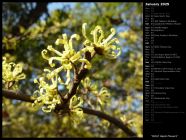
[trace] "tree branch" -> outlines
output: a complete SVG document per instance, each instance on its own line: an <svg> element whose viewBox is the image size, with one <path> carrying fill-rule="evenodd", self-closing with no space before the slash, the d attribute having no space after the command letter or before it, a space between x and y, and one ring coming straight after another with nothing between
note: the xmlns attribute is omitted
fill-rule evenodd
<svg viewBox="0 0 186 140"><path fill-rule="evenodd" d="M104 113L100 111L92 110L93 109L84 108L82 107L84 113L97 116L100 118L104 119L108 121L113 124L114 124L119 128L123 130L126 134L132 137L136 137L136 134L126 126L119 120ZM34 100L31 96L23 94L19 91L20 92L16 92L12 90L7 90L3 89L2 91L2 95L7 98L10 99L14 99L23 101L33 103L34 101ZM63 106L58 106L58 109L62 109L61 107Z"/></svg>
<svg viewBox="0 0 186 140"><path fill-rule="evenodd" d="M10 99L14 99L23 101L33 103L34 101L34 100L31 96L27 95L21 93L20 91L16 92L12 90L7 90L3 89L2 94L3 96Z"/></svg>
<svg viewBox="0 0 186 140"><path fill-rule="evenodd" d="M82 108L84 113L97 116L100 118L104 119L115 125L120 128L127 134L130 136L135 136L137 135L126 126L124 125L122 121L119 120L104 113L103 112L90 109L86 108Z"/></svg>

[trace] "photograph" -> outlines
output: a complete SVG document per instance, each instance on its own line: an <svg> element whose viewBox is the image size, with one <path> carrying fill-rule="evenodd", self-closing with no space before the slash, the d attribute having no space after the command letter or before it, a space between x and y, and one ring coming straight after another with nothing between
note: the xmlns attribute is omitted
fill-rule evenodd
<svg viewBox="0 0 186 140"><path fill-rule="evenodd" d="M2 138L143 138L143 71L143 2L2 2Z"/></svg>

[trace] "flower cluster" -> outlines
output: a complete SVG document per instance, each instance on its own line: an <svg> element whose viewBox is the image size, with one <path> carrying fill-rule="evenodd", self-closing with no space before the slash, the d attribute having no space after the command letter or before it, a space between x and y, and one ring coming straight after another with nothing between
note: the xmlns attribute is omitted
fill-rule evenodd
<svg viewBox="0 0 186 140"><path fill-rule="evenodd" d="M43 111L49 113L47 112L51 112L54 109L56 105L61 103L60 95L58 94L57 85L58 87L58 82L61 82L61 79L57 76L54 77L53 76L49 82L48 83L45 77L40 77L39 80L35 79L34 82L35 83L39 84L39 90L36 90L34 93L34 97L36 97L35 101L33 101L35 102L31 105L36 108L42 106L43 106L42 109ZM45 71L50 72L50 70L45 69Z"/></svg>
<svg viewBox="0 0 186 140"><path fill-rule="evenodd" d="M50 78L54 77L56 75L63 70L67 72L66 76L67 80L66 79L65 85L68 85L71 79L70 76L70 72L74 67L75 69L75 64L79 63L77 62L83 63L84 61L85 65L85 68L90 69L91 67L91 66L90 62L86 59L83 58L82 55L84 53L88 50L86 49L82 49L82 50L77 52L73 49L72 40L74 39L79 40L79 35L75 34L72 35L69 41L66 34L63 34L63 38L61 39L57 39L55 43L57 45L64 45L64 51L62 53L58 51L55 49L50 45L47 47L48 50L55 53L55 54L59 56L51 57L50 58L45 54L47 54L47 50L45 48L42 52L42 54L43 58L48 60L50 66L53 67L55 66L54 60L60 62L61 66L53 71L51 73L49 77Z"/></svg>
<svg viewBox="0 0 186 140"><path fill-rule="evenodd" d="M86 33L86 28L87 24L85 22L82 26L82 31L83 35L85 38L86 39L83 44L85 45L90 52L95 51L97 54L102 55L109 59L115 59L119 56L121 52L121 48L119 46L115 45L114 44L114 43L117 44L119 43L119 40L117 38L113 38L113 37L116 33L115 29L113 28L110 29L111 33L107 38L104 37L104 33L101 26L97 26L92 30L90 34L93 36L93 40L89 39Z"/></svg>
<svg viewBox="0 0 186 140"><path fill-rule="evenodd" d="M80 35L74 33L69 39L66 34L62 34L62 37L57 39L55 42L55 45L64 47L62 52L56 50L51 44L45 49L41 52L42 57L47 61L52 70L46 69L43 70L48 73L43 77L39 78L39 80L35 80L35 83L39 84L39 90L36 90L34 94L36 97L36 99L32 106L40 107L41 105L44 112L50 112L55 109L56 105L62 103L62 100L59 95L58 90L58 84L62 84L64 88L70 90L69 86L72 81L72 74L73 76L72 70L78 74L78 66L82 66L86 69L91 69L92 65L91 66L90 60L86 59L86 52L90 53L92 58L94 54L102 55L110 59L115 59L121 53L121 49L117 45L119 42L117 38L112 39L116 32L112 27L111 34L106 38L104 37L104 33L101 26L96 26L90 33L93 39L87 38L86 23L82 24L82 34L85 39L83 43L83 48L78 51L75 50L73 46L73 40L80 40ZM71 118L74 123L78 123L83 117L83 112L80 107L84 101L79 97L74 96L70 99L69 108L69 113ZM90 87L90 90L95 93L101 106L104 104L109 96L109 94L105 88L102 88L99 93L96 86L91 84L88 78L87 82L85 79L85 85ZM65 75L66 79L62 80L59 78L63 73L60 72L65 72L66 76ZM56 56L49 56L49 54L53 54Z"/></svg>
<svg viewBox="0 0 186 140"><path fill-rule="evenodd" d="M91 92L96 98L96 100L100 105L101 107L104 106L105 102L106 104L110 98L110 94L107 89L106 87L102 87L98 93L98 88L97 84L91 82L90 78L86 77L82 82L82 84L84 88L84 90L85 88L87 92Z"/></svg>
<svg viewBox="0 0 186 140"><path fill-rule="evenodd" d="M8 63L5 56L4 58L3 56L2 69L2 76L3 86L4 84L5 88L10 89L17 89L18 87L17 85L18 81L22 80L26 78L26 76L23 72L22 74L23 68L23 64L21 63L16 64L12 62Z"/></svg>

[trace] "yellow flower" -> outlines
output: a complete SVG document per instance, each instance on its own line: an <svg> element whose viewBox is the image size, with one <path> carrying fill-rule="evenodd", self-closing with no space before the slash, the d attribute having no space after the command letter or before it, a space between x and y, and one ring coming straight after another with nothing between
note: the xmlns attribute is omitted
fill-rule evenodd
<svg viewBox="0 0 186 140"><path fill-rule="evenodd" d="M86 29L87 23L84 23L82 26L82 33L86 40L85 40L83 44L87 47L90 52L92 52L94 50L97 54L102 55L109 59L113 59L117 58L120 54L121 52L121 48L118 46L114 45L114 43L117 44L119 43L119 40L117 38L113 38L113 37L116 33L115 29L113 28L110 29L111 33L107 38L104 37L104 33L101 26L96 26L94 30L92 30L90 34L93 36L93 41L87 37L86 33Z"/></svg>
<svg viewBox="0 0 186 140"><path fill-rule="evenodd" d="M42 56L43 58L48 60L51 67L54 67L55 65L54 60L60 62L61 66L53 71L52 72L49 76L48 74L48 78L52 78L55 74L56 75L63 70L65 70L67 72L66 77L67 79L65 84L68 85L71 79L70 76L70 72L74 67L75 63L79 62L83 63L84 61L85 65L85 68L90 69L91 67L91 66L90 62L86 59L83 58L82 55L84 53L88 50L85 48L77 52L73 49L72 40L74 39L79 40L79 35L75 34L72 35L69 41L66 34L63 34L63 39L57 39L55 43L57 45L64 45L64 51L62 53L56 50L50 45L46 48L50 51L53 52L59 56L55 57L50 57L50 58L45 54L47 54L47 50L44 49L42 52Z"/></svg>
<svg viewBox="0 0 186 140"><path fill-rule="evenodd" d="M59 77L58 79L58 76L54 76L56 77L51 78L51 83L53 84L49 84L46 82L44 77L40 77L39 80L35 79L34 82L35 83L39 84L39 90L36 90L34 93L34 97L36 97L36 99L34 103L31 105L34 107L38 107L43 106L42 109L45 112L50 112L54 109L56 105L61 103L60 97L57 90L58 81L61 81ZM50 72L50 71L45 69L45 71Z"/></svg>
<svg viewBox="0 0 186 140"><path fill-rule="evenodd" d="M83 100L79 97L78 98L75 94L70 100L69 106L70 112L70 118L75 125L81 123L79 122L83 119L84 115L83 117L83 110L79 107L83 104Z"/></svg>
<svg viewBox="0 0 186 140"><path fill-rule="evenodd" d="M108 100L110 96L109 92L108 91L104 86L103 88L101 88L100 92L96 95L97 97L97 99L100 105L103 106Z"/></svg>
<svg viewBox="0 0 186 140"><path fill-rule="evenodd" d="M3 84L6 84L10 82L16 82L15 84L20 80L27 78L25 77L27 76L23 73L22 72L23 68L23 64L21 63L16 64L12 62L8 63L7 62L6 57L3 57L3 61L2 64L3 66L2 70L2 74Z"/></svg>
<svg viewBox="0 0 186 140"><path fill-rule="evenodd" d="M92 83L89 77L86 77L83 81L82 79L82 84L85 89L89 91L93 92L97 91L97 87L98 89L97 85Z"/></svg>

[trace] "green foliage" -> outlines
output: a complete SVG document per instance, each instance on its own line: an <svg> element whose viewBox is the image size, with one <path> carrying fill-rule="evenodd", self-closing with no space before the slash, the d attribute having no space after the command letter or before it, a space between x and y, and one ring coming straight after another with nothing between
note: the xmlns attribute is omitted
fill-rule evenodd
<svg viewBox="0 0 186 140"><path fill-rule="evenodd" d="M137 53L135 57L135 54L131 53L129 56L129 61L127 65L128 65L129 70L133 71L134 74L129 78L127 80L125 85L125 89L129 92L133 89L141 91L139 90L142 90L143 86L143 58L141 53Z"/></svg>

